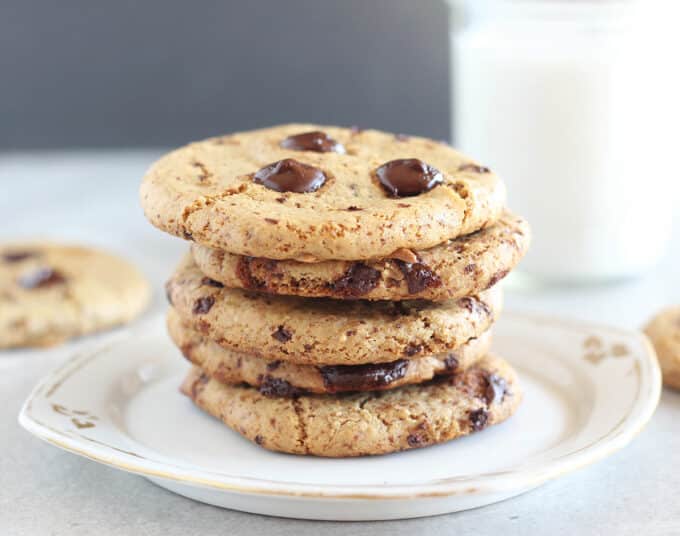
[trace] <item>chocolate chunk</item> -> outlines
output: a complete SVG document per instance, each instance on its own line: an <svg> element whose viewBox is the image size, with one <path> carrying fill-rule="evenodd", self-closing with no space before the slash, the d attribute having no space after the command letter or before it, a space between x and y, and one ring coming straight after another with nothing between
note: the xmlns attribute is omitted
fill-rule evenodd
<svg viewBox="0 0 680 536"><path fill-rule="evenodd" d="M418 432L407 435L407 442L409 446L414 448L422 446L426 443L425 437L421 433Z"/></svg>
<svg viewBox="0 0 680 536"><path fill-rule="evenodd" d="M375 288L380 280L381 275L380 271L374 269L362 263L353 263L343 276L338 279L331 284L333 290L346 297L358 297L366 294Z"/></svg>
<svg viewBox="0 0 680 536"><path fill-rule="evenodd" d="M469 413L469 417L473 430L480 431L487 427L489 417L488 413L485 409L481 408Z"/></svg>
<svg viewBox="0 0 680 536"><path fill-rule="evenodd" d="M245 289L252 289L267 292L272 290L270 280L281 276L276 270L278 262L275 260L242 256L238 260L235 272ZM262 273L269 279L263 280L255 276L254 271L260 271L257 273Z"/></svg>
<svg viewBox="0 0 680 536"><path fill-rule="evenodd" d="M257 445L262 445L264 441L264 438L260 435L259 434L255 436L254 440Z"/></svg>
<svg viewBox="0 0 680 536"><path fill-rule="evenodd" d="M195 346L193 343L189 342L188 343L182 344L180 348L180 350L182 354L187 360L192 361L193 349L194 351Z"/></svg>
<svg viewBox="0 0 680 536"><path fill-rule="evenodd" d="M219 282L208 277L203 277L200 284L217 288L222 288L224 287L223 283Z"/></svg>
<svg viewBox="0 0 680 536"><path fill-rule="evenodd" d="M240 256L238 260L236 268L236 274L245 289L256 289L262 287L263 283L255 278L252 273L250 266L252 259L251 257Z"/></svg>
<svg viewBox="0 0 680 536"><path fill-rule="evenodd" d="M326 366L318 367L323 379L324 385L329 392L368 391L384 387L405 376L409 365L408 360L403 360L392 361L394 362L359 365L348 365Z"/></svg>
<svg viewBox="0 0 680 536"><path fill-rule="evenodd" d="M263 378L258 390L263 395L267 397L272 397L295 398L305 393L304 391L294 386L285 380L267 375Z"/></svg>
<svg viewBox="0 0 680 536"><path fill-rule="evenodd" d="M19 283L23 288L28 289L44 288L59 284L65 283L66 279L60 272L48 267L44 267L22 275L19 279Z"/></svg>
<svg viewBox="0 0 680 536"><path fill-rule="evenodd" d="M198 298L195 302L192 310L193 314L204 314L208 313L214 304L215 300L213 296L208 296L204 297Z"/></svg>
<svg viewBox="0 0 680 536"><path fill-rule="evenodd" d="M281 324L272 334L273 338L282 343L286 343L292 339L292 333Z"/></svg>
<svg viewBox="0 0 680 536"><path fill-rule="evenodd" d="M278 224L279 220L271 218L264 218L264 219L267 223L274 224L274 225Z"/></svg>
<svg viewBox="0 0 680 536"><path fill-rule="evenodd" d="M200 373L202 374L192 383L191 387L191 391L192 399L196 399L197 397L203 389L206 383L210 380L209 376L204 373Z"/></svg>
<svg viewBox="0 0 680 536"><path fill-rule="evenodd" d="M405 348L404 353L406 356L411 357L419 353L423 350L423 345L421 344L415 344L411 343Z"/></svg>
<svg viewBox="0 0 680 536"><path fill-rule="evenodd" d="M17 263L25 260L31 258L36 257L40 254L35 251L13 251L2 254L3 261L7 263Z"/></svg>
<svg viewBox="0 0 680 536"><path fill-rule="evenodd" d="M489 374L486 379L488 384L485 393L485 397L487 404L498 403L502 402L508 390L508 386L505 379L495 374Z"/></svg>
<svg viewBox="0 0 680 536"><path fill-rule="evenodd" d="M283 140L280 144L282 148L301 151L312 151L324 153L327 152L333 152L343 154L346 152L344 146L328 136L325 132L319 131L312 131L291 136Z"/></svg>
<svg viewBox="0 0 680 536"><path fill-rule="evenodd" d="M418 159L398 159L386 163L376 169L375 173L380 183L390 196L395 197L401 197L414 196L428 191L443 182L443 178L441 172L433 167Z"/></svg>
<svg viewBox="0 0 680 536"><path fill-rule="evenodd" d="M487 316L491 316L491 309L487 304L476 297L464 297L459 300L458 303L460 306L465 307L468 311L472 313L477 314L481 313Z"/></svg>
<svg viewBox="0 0 680 536"><path fill-rule="evenodd" d="M470 263L464 267L464 273L469 275L470 274L476 271L477 267L478 266L474 263Z"/></svg>
<svg viewBox="0 0 680 536"><path fill-rule="evenodd" d="M275 191L282 192L309 193L317 190L326 182L326 175L319 169L314 167L297 161L293 159L285 159L263 167L254 174L253 179L255 182Z"/></svg>
<svg viewBox="0 0 680 536"><path fill-rule="evenodd" d="M193 241L193 234L185 230L182 233L184 238L187 240Z"/></svg>
<svg viewBox="0 0 680 536"><path fill-rule="evenodd" d="M422 263L408 263L395 259L394 261L404 275L407 283L409 293L414 294L418 293L428 288L435 288L440 287L442 283L440 277L436 274L426 265Z"/></svg>
<svg viewBox="0 0 680 536"><path fill-rule="evenodd" d="M359 207L355 206L350 206L346 208L346 210L351 212L352 211L362 211L363 209Z"/></svg>
<svg viewBox="0 0 680 536"><path fill-rule="evenodd" d="M471 171L477 173L483 174L490 173L490 169L486 167L471 163L466 164L462 165L458 168L458 171Z"/></svg>
<svg viewBox="0 0 680 536"><path fill-rule="evenodd" d="M452 353L445 358L444 362L445 366L448 371L454 371L458 368L459 364L459 360L456 354Z"/></svg>
<svg viewBox="0 0 680 536"><path fill-rule="evenodd" d="M266 367L267 371L273 371L277 369L278 369L281 364L281 360L278 360L267 363Z"/></svg>
<svg viewBox="0 0 680 536"><path fill-rule="evenodd" d="M509 272L509 270L505 269L506 270L501 270L495 273L491 278L486 288L488 289L495 285L496 284L501 280L507 276Z"/></svg>

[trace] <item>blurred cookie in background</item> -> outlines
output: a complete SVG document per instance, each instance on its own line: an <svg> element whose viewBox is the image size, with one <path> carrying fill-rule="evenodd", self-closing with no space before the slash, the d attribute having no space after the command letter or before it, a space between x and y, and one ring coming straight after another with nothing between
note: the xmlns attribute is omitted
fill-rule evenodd
<svg viewBox="0 0 680 536"><path fill-rule="evenodd" d="M644 330L650 339L656 350L663 377L663 381L665 385L676 389L680 389L680 306L675 306L663 310L655 316L645 328Z"/></svg>
<svg viewBox="0 0 680 536"><path fill-rule="evenodd" d="M49 346L61 343L70 338L102 330L131 321L144 311L150 300L150 286L144 276L132 265L123 259L96 249L44 242L0 244L0 348Z"/></svg>

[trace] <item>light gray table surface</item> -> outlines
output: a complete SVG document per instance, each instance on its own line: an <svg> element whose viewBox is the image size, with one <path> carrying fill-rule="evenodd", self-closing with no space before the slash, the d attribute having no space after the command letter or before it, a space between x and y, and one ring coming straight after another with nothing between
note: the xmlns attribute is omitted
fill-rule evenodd
<svg viewBox="0 0 680 536"><path fill-rule="evenodd" d="M312 522L273 518L220 509L179 497L144 480L62 451L36 439L19 427L16 418L23 400L39 378L78 349L98 339L90 337L52 350L0 352L0 535L184 535L193 534L328 535L342 534L401 535L425 534L584 535L680 535L680 395L666 390L652 422L628 447L600 463L573 473L511 500L467 512L414 520L367 523ZM162 284L187 245L156 230L144 220L136 195L140 176L160 151L127 152L0 154L0 240L6 241L24 237L45 237L102 246L126 256L141 267L155 284L155 295L151 315L164 309ZM673 245L660 267L641 279L604 286L510 290L507 308L575 317L631 328L639 327L654 311L665 304L680 303L680 224L677 218Z"/></svg>

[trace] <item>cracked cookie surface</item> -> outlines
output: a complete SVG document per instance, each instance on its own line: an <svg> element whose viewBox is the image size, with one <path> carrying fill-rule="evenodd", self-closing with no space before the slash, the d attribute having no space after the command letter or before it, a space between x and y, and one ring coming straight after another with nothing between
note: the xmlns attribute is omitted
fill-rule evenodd
<svg viewBox="0 0 680 536"><path fill-rule="evenodd" d="M330 457L346 457L383 454L433 445L473 433L503 421L514 413L522 398L516 375L508 363L498 357L486 356L468 369L453 376L439 378L427 383L386 391L337 395L306 395L293 398L271 397L263 394L253 387L228 385L211 378L195 367L189 372L181 389L199 408L223 421L226 425L262 447L274 451Z"/></svg>
<svg viewBox="0 0 680 536"><path fill-rule="evenodd" d="M675 389L680 389L680 306L676 306L667 308L657 314L648 324L644 330L654 346L662 372L664 384Z"/></svg>
<svg viewBox="0 0 680 536"><path fill-rule="evenodd" d="M168 330L172 339L188 361L199 367L211 377L223 383L232 384L246 383L257 388L263 393L275 392L282 396L293 396L305 393L329 393L391 389L405 385L426 382L437 375L450 375L466 369L487 354L490 346L491 335L489 331L444 354L406 359L402 358L391 362L376 364L327 366L299 365L280 360L271 360L226 349L184 325L174 311L170 308L167 319Z"/></svg>
<svg viewBox="0 0 680 536"><path fill-rule="evenodd" d="M228 288L207 277L198 268L190 255L186 255L166 285L168 299L183 322L206 337L229 349L270 359L310 365L351 365L394 361L398 359L445 353L484 333L499 315L502 304L502 290L497 286L476 295L438 303L421 300L393 302L275 296Z"/></svg>
<svg viewBox="0 0 680 536"><path fill-rule="evenodd" d="M140 195L145 214L152 224L169 233L234 254L273 259L292 259L307 262L325 260L356 260L385 257L402 248L427 249L453 238L476 231L494 222L501 215L505 201L505 186L495 174L442 143L425 138L396 136L385 132L305 124L292 124L214 138L190 144L165 155L151 167L143 179ZM306 143L285 143L292 138L315 131L330 138L332 143L323 138L310 150L300 150ZM386 163L401 159L409 165L407 173L386 178L380 171ZM408 174L418 167L430 181L421 183Z"/></svg>
<svg viewBox="0 0 680 536"><path fill-rule="evenodd" d="M506 211L494 225L470 235L451 240L427 250L416 251L406 250L400 252L401 259L384 259L360 261L329 261L313 263L246 257L196 244L192 244L192 256L203 273L229 287L250 289L275 294L344 299L399 300L418 298L439 301L458 298L478 293L495 284L509 273L526 253L530 242L530 230L527 221Z"/></svg>
<svg viewBox="0 0 680 536"><path fill-rule="evenodd" d="M145 309L150 299L150 287L143 275L133 266L126 261L108 253L88 248L39 242L0 245L0 348L28 346L47 346L60 343L69 338L97 331L130 321Z"/></svg>

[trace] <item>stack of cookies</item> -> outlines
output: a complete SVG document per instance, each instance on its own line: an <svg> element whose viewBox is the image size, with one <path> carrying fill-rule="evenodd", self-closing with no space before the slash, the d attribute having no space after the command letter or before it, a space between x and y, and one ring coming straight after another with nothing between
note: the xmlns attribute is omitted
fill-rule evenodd
<svg viewBox="0 0 680 536"><path fill-rule="evenodd" d="M170 337L193 366L181 389L196 405L255 443L270 450L335 457L381 454L439 443L483 429L510 417L522 400L515 372L504 360L489 353L492 326L502 307L502 293L497 283L513 269L527 250L530 233L526 222L506 210L504 185L495 174L441 142L375 131L311 125L288 125L209 139L176 150L155 163L144 178L140 195L147 218L158 228L194 243L166 285L170 308L167 319Z"/></svg>

